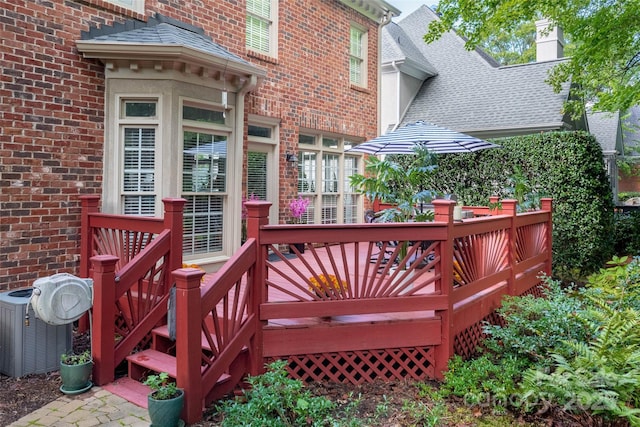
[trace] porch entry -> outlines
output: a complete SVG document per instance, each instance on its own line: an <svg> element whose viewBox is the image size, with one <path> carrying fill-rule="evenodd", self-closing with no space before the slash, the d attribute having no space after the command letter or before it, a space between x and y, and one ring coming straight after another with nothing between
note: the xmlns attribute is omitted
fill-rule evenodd
<svg viewBox="0 0 640 427"><path fill-rule="evenodd" d="M278 197L277 188L277 163L275 160L275 145L256 143L251 142L249 145L249 150L247 154L247 179L246 198L251 198L252 194L256 200L268 201L272 203L270 210L269 215L272 220L277 220Z"/></svg>

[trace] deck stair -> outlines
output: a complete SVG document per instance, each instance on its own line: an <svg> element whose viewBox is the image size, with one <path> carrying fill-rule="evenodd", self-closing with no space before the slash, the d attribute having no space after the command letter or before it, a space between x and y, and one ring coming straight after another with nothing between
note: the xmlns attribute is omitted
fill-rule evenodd
<svg viewBox="0 0 640 427"><path fill-rule="evenodd" d="M175 343L169 336L168 326L164 325L155 328L152 332L152 343L151 348L126 356L128 367L128 377L120 379L110 386L114 388L113 392L141 406L146 407L146 396L151 390L142 383L147 376L166 371L172 379L177 377L177 360L174 354ZM217 397L229 392L232 375L225 373L217 381L216 390L211 394ZM202 348L206 351L211 351L207 338L202 335Z"/></svg>

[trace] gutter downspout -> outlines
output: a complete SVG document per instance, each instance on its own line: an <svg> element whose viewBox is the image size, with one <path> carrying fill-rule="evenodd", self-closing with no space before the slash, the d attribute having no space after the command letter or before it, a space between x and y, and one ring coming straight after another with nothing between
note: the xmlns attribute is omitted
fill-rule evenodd
<svg viewBox="0 0 640 427"><path fill-rule="evenodd" d="M383 27L392 22L393 12L387 10L381 19L381 21L378 26L377 45L377 64L376 62L377 71L377 135L381 135L381 99L382 101L381 86L382 72L381 70L382 66L381 62L382 56L382 31Z"/></svg>
<svg viewBox="0 0 640 427"><path fill-rule="evenodd" d="M235 106L236 112L234 126L235 141L236 141L234 154L236 157L236 165L239 165L239 170L243 170L244 131L245 114L245 110L244 106L246 94L255 89L258 83L258 78L255 74L251 74L249 78L245 81L236 93L236 99ZM232 246L235 252L240 246L241 235L240 231L242 226L241 221L241 214L233 215L233 223L232 230L237 230L238 232L233 233ZM232 187L229 194L241 195L242 189L242 179L233 180ZM242 197L238 197L234 204L236 208L235 212L242 213Z"/></svg>

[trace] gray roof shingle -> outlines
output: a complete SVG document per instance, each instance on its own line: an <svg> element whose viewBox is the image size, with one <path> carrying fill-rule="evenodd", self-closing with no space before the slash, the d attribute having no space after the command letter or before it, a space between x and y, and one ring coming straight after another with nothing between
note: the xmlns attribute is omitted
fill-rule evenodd
<svg viewBox="0 0 640 427"><path fill-rule="evenodd" d="M246 60L230 52L207 37L202 29L159 14L154 17L150 17L147 22L131 20L125 22L99 28L95 27L86 32L82 32L82 40L97 42L131 44L142 45L146 44L153 45L173 45L185 47L242 64L250 64Z"/></svg>
<svg viewBox="0 0 640 427"><path fill-rule="evenodd" d="M549 127L561 128L565 122L561 108L569 95L569 85L565 85L558 95L545 81L549 70L559 61L552 61L501 67L485 53L479 49L470 51L465 48L465 40L453 32L446 33L436 42L427 45L422 39L430 22L439 18L428 6L422 6L414 12L398 22L398 28L391 31L402 31L414 44L417 50L437 71L439 75L427 79L403 118L401 125L421 120L425 120L457 131L471 134L484 132L483 136L497 136L504 134L528 133L527 129L534 131ZM386 48L383 52L392 52L391 48Z"/></svg>

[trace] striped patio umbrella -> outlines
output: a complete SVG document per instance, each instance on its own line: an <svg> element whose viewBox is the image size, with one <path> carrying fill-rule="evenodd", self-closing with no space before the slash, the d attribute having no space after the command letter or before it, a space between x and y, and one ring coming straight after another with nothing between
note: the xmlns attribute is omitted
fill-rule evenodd
<svg viewBox="0 0 640 427"><path fill-rule="evenodd" d="M467 153L501 146L480 139L423 121L419 121L404 126L385 134L350 148L345 152L359 152L369 154L415 154L414 147L423 147L435 154L456 153Z"/></svg>

